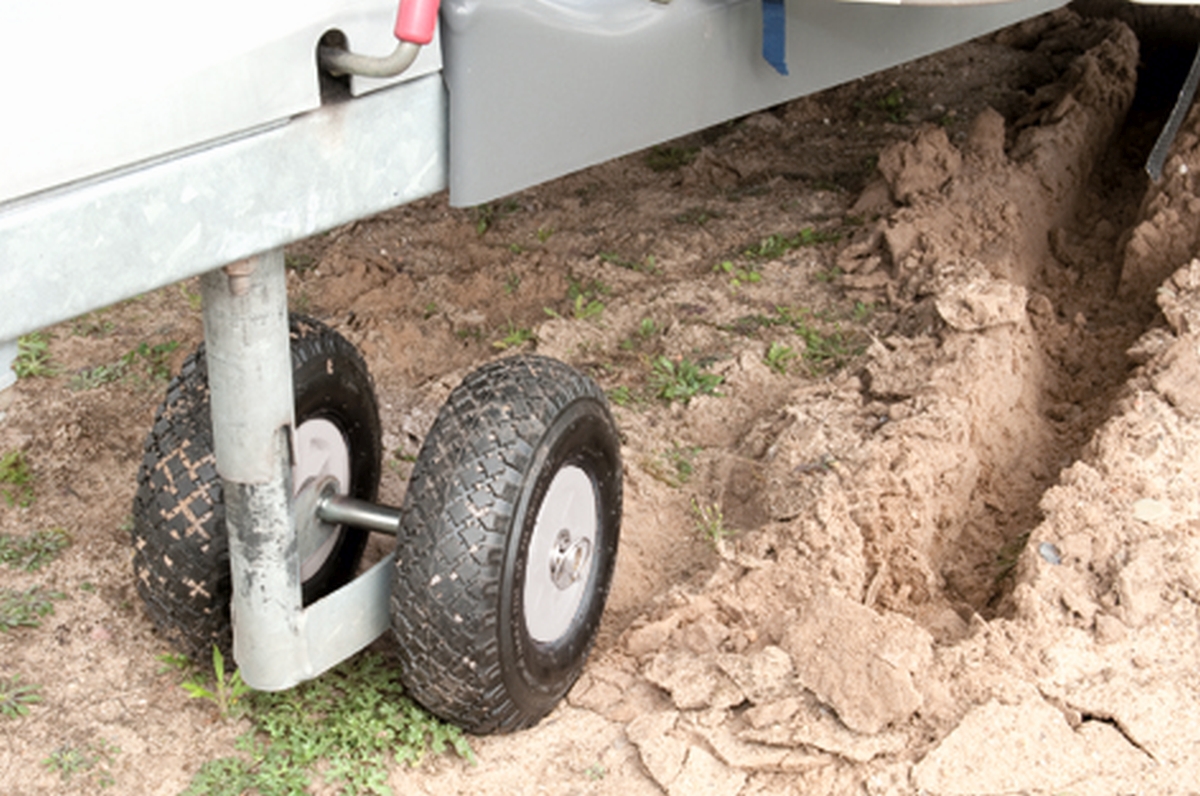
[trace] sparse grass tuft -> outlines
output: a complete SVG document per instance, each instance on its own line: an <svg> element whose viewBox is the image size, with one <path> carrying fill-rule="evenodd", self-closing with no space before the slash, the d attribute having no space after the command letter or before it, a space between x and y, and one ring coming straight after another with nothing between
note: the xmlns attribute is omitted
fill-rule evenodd
<svg viewBox="0 0 1200 796"><path fill-rule="evenodd" d="M760 282L762 277L757 264L739 265L730 260L726 260L713 267L713 272L723 273L729 277L730 289L735 291L744 284L754 284Z"/></svg>
<svg viewBox="0 0 1200 796"><path fill-rule="evenodd" d="M656 457L652 459L647 459L644 463L646 469L652 476L673 488L679 488L688 482L694 473L695 469L695 459L702 449L698 446L682 446L676 443L670 448L663 451Z"/></svg>
<svg viewBox="0 0 1200 796"><path fill-rule="evenodd" d="M756 245L744 251L744 255L750 258L768 260L776 259L792 249L839 241L842 235L837 232L821 231L807 226L791 237L780 233L773 234L763 239Z"/></svg>
<svg viewBox="0 0 1200 796"><path fill-rule="evenodd" d="M707 371L698 364L685 357L675 362L664 356L660 356L653 360L650 381L652 391L655 396L668 402L679 401L686 405L697 395L721 396L717 388L724 382L724 377Z"/></svg>
<svg viewBox="0 0 1200 796"><path fill-rule="evenodd" d="M904 121L909 107L909 102L901 88L893 87L887 94L877 100L876 106L887 115L888 119L894 123L900 123Z"/></svg>
<svg viewBox="0 0 1200 796"><path fill-rule="evenodd" d="M52 376L58 374L58 367L51 359L49 353L49 336L42 332L33 332L18 338L18 354L11 367L19 378L41 377Z"/></svg>
<svg viewBox="0 0 1200 796"><path fill-rule="evenodd" d="M715 546L719 545L722 541L736 534L735 530L725 527L723 513L719 505L715 503L704 505L693 499L692 504L692 510L697 522L697 530L701 536L709 541Z"/></svg>
<svg viewBox="0 0 1200 796"><path fill-rule="evenodd" d="M31 572L39 570L54 560L64 548L70 545L71 541L69 534L62 527L37 531L27 536L16 536L0 533L0 561L12 568Z"/></svg>
<svg viewBox="0 0 1200 796"><path fill-rule="evenodd" d="M244 708L243 700L251 691L250 687L243 682L239 671L233 671L230 675L226 676L224 657L218 647L214 644L212 654L213 681L210 686L193 679L184 681L181 686L188 694L190 698L207 700L215 706L221 719L225 720L233 716L240 715Z"/></svg>
<svg viewBox="0 0 1200 796"><path fill-rule="evenodd" d="M493 347L503 350L520 347L528 342L536 340L536 336L531 329L517 326L511 322L508 325L505 335L492 343Z"/></svg>
<svg viewBox="0 0 1200 796"><path fill-rule="evenodd" d="M626 385L620 385L613 388L607 392L608 400L613 404L622 407L627 407L635 404L639 402L638 396Z"/></svg>
<svg viewBox="0 0 1200 796"><path fill-rule="evenodd" d="M254 792L266 794L304 793L319 780L324 784L321 792L389 794L387 760L415 766L429 753L439 754L449 749L474 763L474 753L459 729L433 718L403 695L403 688L380 656L367 654L357 657L320 677L283 693L253 693L246 716L254 726L237 740L238 755L205 762L184 793L192 796Z"/></svg>
<svg viewBox="0 0 1200 796"><path fill-rule="evenodd" d="M115 785L115 779L109 767L115 762L115 755L121 751L117 746L102 738L98 741L85 743L81 746L66 744L55 750L43 763L50 771L58 771L63 782L69 782L77 774L82 774L86 781L103 789Z"/></svg>
<svg viewBox="0 0 1200 796"><path fill-rule="evenodd" d="M674 217L675 223L699 226L704 226L710 220L723 217L718 211L708 209L703 207L694 207L688 209Z"/></svg>
<svg viewBox="0 0 1200 796"><path fill-rule="evenodd" d="M0 677L0 715L9 718L16 718L29 714L29 705L41 702L40 685L22 685L20 675L13 675L9 677Z"/></svg>
<svg viewBox="0 0 1200 796"><path fill-rule="evenodd" d="M32 486L33 472L23 452L19 450L12 450L0 455L0 494L8 505L13 506L27 507L32 504L34 497Z"/></svg>
<svg viewBox="0 0 1200 796"><path fill-rule="evenodd" d="M659 275L663 272L658 265L654 255L647 255L640 261L627 259L611 252L603 252L599 254L599 259L603 262L628 270L649 275Z"/></svg>
<svg viewBox="0 0 1200 796"><path fill-rule="evenodd" d="M645 156L645 163L654 172L676 171L694 161L699 152L699 147L687 147L668 145L660 145L652 148Z"/></svg>
<svg viewBox="0 0 1200 796"><path fill-rule="evenodd" d="M786 374L790 362L798 356L795 350L791 347L777 341L771 343L766 352L764 357L764 361L771 370L781 375Z"/></svg>
<svg viewBox="0 0 1200 796"><path fill-rule="evenodd" d="M514 200L509 199L496 203L488 203L474 207L471 212L474 219L477 234L482 236L498 223L501 219L518 211L521 206Z"/></svg>
<svg viewBox="0 0 1200 796"><path fill-rule="evenodd" d="M174 340L154 345L144 342L122 356L115 362L81 370L72 377L68 385L73 391L84 391L97 388L105 384L127 380L140 384L168 381L170 377L169 357L179 346L179 342Z"/></svg>
<svg viewBox="0 0 1200 796"><path fill-rule="evenodd" d="M66 595L60 592L43 590L41 586L33 586L23 591L0 587L0 632L5 632L18 627L38 627L41 623L41 618L54 612L54 600L64 599Z"/></svg>

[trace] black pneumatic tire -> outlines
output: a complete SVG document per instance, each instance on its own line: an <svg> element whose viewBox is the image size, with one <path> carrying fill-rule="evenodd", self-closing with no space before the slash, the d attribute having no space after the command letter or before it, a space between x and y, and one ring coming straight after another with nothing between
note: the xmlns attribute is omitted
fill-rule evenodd
<svg viewBox="0 0 1200 796"><path fill-rule="evenodd" d="M392 625L400 646L401 678L412 696L432 712L474 733L506 732L533 725L559 702L580 675L596 634L612 578L618 543L622 496L622 474L618 435L602 391L589 379L558 361L531 355L498 361L477 370L452 392L422 446L403 505L391 602Z"/></svg>
<svg viewBox="0 0 1200 796"><path fill-rule="evenodd" d="M184 362L180 374L173 379L145 442L133 509L133 559L137 588L156 627L173 645L199 662L209 661L214 643L228 656L232 643L230 608L232 592L221 482L215 466L205 354L203 345ZM309 421L328 421L339 432L349 456L350 493L363 500L375 500L381 469L381 426L371 378L357 349L338 333L315 320L294 316L289 319L298 442ZM366 531L342 527L331 546L311 558L301 587L305 605L341 586L354 576L368 536ZM298 461L306 455L297 448Z"/></svg>

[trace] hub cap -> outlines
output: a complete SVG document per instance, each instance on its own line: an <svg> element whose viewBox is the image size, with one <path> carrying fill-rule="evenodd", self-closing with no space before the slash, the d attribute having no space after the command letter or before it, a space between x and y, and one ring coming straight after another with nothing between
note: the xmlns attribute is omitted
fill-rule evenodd
<svg viewBox="0 0 1200 796"><path fill-rule="evenodd" d="M531 637L541 643L552 643L568 632L586 595L597 532L597 501L595 488L589 475L579 467L567 466L557 472L547 490L538 513L529 547L523 595L525 624Z"/></svg>

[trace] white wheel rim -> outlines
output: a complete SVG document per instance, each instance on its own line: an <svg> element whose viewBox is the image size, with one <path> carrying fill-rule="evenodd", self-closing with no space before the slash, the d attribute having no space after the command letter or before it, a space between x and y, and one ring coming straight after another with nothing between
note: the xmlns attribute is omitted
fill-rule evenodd
<svg viewBox="0 0 1200 796"><path fill-rule="evenodd" d="M350 481L350 453L348 445L340 429L328 419L317 418L304 421L295 429L295 451L296 459L293 471L293 483L296 491L311 478L334 477L337 481L339 494L347 494ZM333 532L314 553L301 562L301 582L305 581L317 573L332 553L340 534Z"/></svg>
<svg viewBox="0 0 1200 796"><path fill-rule="evenodd" d="M575 466L566 466L556 473L546 492L538 512L528 549L523 592L524 617L528 634L537 642L550 643L558 640L569 630L587 593L595 553L598 521L597 496L592 480L584 470Z"/></svg>

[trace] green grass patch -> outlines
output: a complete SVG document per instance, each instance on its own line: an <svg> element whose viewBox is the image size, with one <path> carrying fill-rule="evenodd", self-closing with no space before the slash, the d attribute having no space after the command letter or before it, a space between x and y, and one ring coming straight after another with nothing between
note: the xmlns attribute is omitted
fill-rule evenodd
<svg viewBox="0 0 1200 796"><path fill-rule="evenodd" d="M518 211L520 207L516 200L508 199L495 203L488 203L472 208L471 213L477 234L481 236L485 234L504 218Z"/></svg>
<svg viewBox="0 0 1200 796"><path fill-rule="evenodd" d="M42 586L34 586L24 590L0 588L0 632L5 632L20 627L38 627L41 623L41 618L54 612L54 601L64 599L66 595L60 592L43 590Z"/></svg>
<svg viewBox="0 0 1200 796"><path fill-rule="evenodd" d="M747 249L743 252L744 256L755 259L770 260L776 259L791 250L798 248L836 242L841 239L841 233L834 231L825 231L817 230L811 227L807 227L802 229L794 235L790 236L779 233L773 234L761 240L758 244Z"/></svg>
<svg viewBox="0 0 1200 796"><path fill-rule="evenodd" d="M30 705L38 703L42 700L40 693L41 687L37 685L26 685L21 683L20 675L13 675L9 677L0 677L0 715L9 718L17 718L28 714Z"/></svg>
<svg viewBox="0 0 1200 796"><path fill-rule="evenodd" d="M723 513L718 503L702 504L693 499L691 505L696 524L697 531L700 536L716 546L725 539L735 535L736 531L727 527L724 522Z"/></svg>
<svg viewBox="0 0 1200 796"><path fill-rule="evenodd" d="M770 344L764 356L764 361L771 370L781 375L785 375L792 360L796 359L798 354L792 347L777 341Z"/></svg>
<svg viewBox="0 0 1200 796"><path fill-rule="evenodd" d="M702 448L698 446L682 446L675 442L672 447L661 452L655 457L646 459L644 463L645 469L654 477L672 488L680 488L689 481L695 472L695 461Z"/></svg>
<svg viewBox="0 0 1200 796"><path fill-rule="evenodd" d="M910 103L903 91L898 87L894 87L885 95L876 101L877 108L887 115L888 119L894 123L900 123L904 121L907 115Z"/></svg>
<svg viewBox="0 0 1200 796"><path fill-rule="evenodd" d="M9 506L27 507L32 504L34 497L32 485L34 476L26 456L22 451L13 449L0 456L0 495Z"/></svg>
<svg viewBox="0 0 1200 796"><path fill-rule="evenodd" d="M12 568L30 572L39 570L57 558L60 552L72 543L69 534L59 527L35 532L27 536L18 536L0 533L0 561Z"/></svg>
<svg viewBox="0 0 1200 796"><path fill-rule="evenodd" d="M474 753L459 729L433 718L404 695L403 688L381 656L369 654L356 657L324 675L283 693L251 693L245 715L253 726L237 740L238 754L207 762L201 767L184 793L193 796L255 792L262 794L306 793L311 786L321 783L325 789L344 794L391 794L387 781L389 760L408 765L418 765L428 753L439 754L449 750L474 763Z"/></svg>
<svg viewBox="0 0 1200 796"><path fill-rule="evenodd" d="M674 219L676 223L697 226L705 226L711 219L721 218L722 214L718 211L712 210L702 207L692 207L675 216Z"/></svg>
<svg viewBox="0 0 1200 796"><path fill-rule="evenodd" d="M65 744L57 748L43 763L50 771L59 773L62 782L70 782L78 775L82 782L104 789L115 785L115 779L110 768L115 762L115 756L121 752L118 746L102 738L95 742L88 742L81 745Z"/></svg>
<svg viewBox="0 0 1200 796"><path fill-rule="evenodd" d="M668 402L678 401L686 405L695 397L701 395L721 396L718 388L724 381L724 377L710 372L699 364L685 357L676 362L662 355L653 359L650 380L650 388L655 396Z"/></svg>
<svg viewBox="0 0 1200 796"><path fill-rule="evenodd" d="M753 263L744 265L736 264L730 260L726 260L713 267L713 272L722 273L728 277L730 289L735 291L745 284L755 284L761 281L762 277L757 264Z"/></svg>
<svg viewBox="0 0 1200 796"><path fill-rule="evenodd" d="M84 369L75 374L67 384L72 391L86 391L114 382L127 381L137 384L143 384L168 381L171 375L169 363L170 355L180 346L179 342L174 340L152 345L144 341L122 356L115 362Z"/></svg>
<svg viewBox="0 0 1200 796"><path fill-rule="evenodd" d="M503 350L520 347L526 343L536 340L536 336L531 329L517 326L510 322L508 325L505 335L492 343L493 347Z"/></svg>
<svg viewBox="0 0 1200 796"><path fill-rule="evenodd" d="M671 145L660 145L651 148L645 157L645 163L651 170L658 173L678 170L694 161L700 151L698 147L687 147Z"/></svg>
<svg viewBox="0 0 1200 796"><path fill-rule="evenodd" d="M59 369L55 363L51 360L49 352L49 335L42 332L33 332L18 338L18 353L12 364L12 369L19 378L45 377L56 375Z"/></svg>
<svg viewBox="0 0 1200 796"><path fill-rule="evenodd" d="M647 255L640 260L632 260L624 258L613 252L603 252L599 254L599 259L603 262L628 270L649 275L661 275L662 269L658 266L654 255Z"/></svg>

